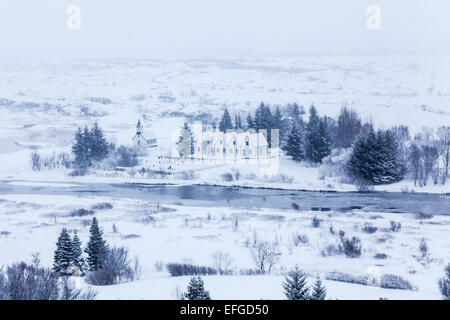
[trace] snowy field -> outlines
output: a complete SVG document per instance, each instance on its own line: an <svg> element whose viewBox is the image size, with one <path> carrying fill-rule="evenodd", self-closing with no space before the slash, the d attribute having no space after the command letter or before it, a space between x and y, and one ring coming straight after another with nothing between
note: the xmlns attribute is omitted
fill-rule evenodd
<svg viewBox="0 0 450 320"><path fill-rule="evenodd" d="M406 56L306 56L299 58L252 60L76 60L45 62L24 62L13 65L0 65L0 106L2 113L0 132L0 179L13 179L43 181L72 180L64 170L34 173L30 169L30 154L33 149L44 155L64 151L69 152L74 132L78 126L91 125L97 120L110 142L130 146L138 117L143 118L144 130L152 131L158 140L158 154L169 155L186 116L219 117L226 106L232 114L240 112L244 118L249 111L253 112L261 101L274 106L295 102L308 108L311 103L315 104L321 115L337 116L342 106L348 106L358 111L364 121L372 121L379 129L402 124L409 126L412 135L425 126L435 129L450 122L450 83L448 76L450 69L450 56L435 56L410 55ZM316 190L355 190L354 186L328 176L319 170L282 158L278 172L293 179L289 183L261 177L258 167L241 166L243 177L233 184ZM219 165L212 163L202 163L196 165L169 163L179 171L195 170L191 183L223 183L222 174L233 170L234 164ZM443 187L430 184L424 188L415 188L411 182L405 181L377 189L392 191L413 190L417 192L450 192L449 185ZM117 174L110 180L111 173L98 172L95 176L80 178L85 181L91 179L98 181L135 181L128 175ZM179 175L164 179L180 180ZM250 178L252 172L258 177ZM177 181L184 184L190 181Z"/></svg>
<svg viewBox="0 0 450 320"><path fill-rule="evenodd" d="M112 209L96 210L95 214L104 230L104 237L110 244L128 247L132 256L138 256L142 266L141 278L137 281L113 286L95 287L99 299L176 299L177 288L184 291L190 277L171 277L164 268L160 270L156 265L177 262L214 266L212 255L218 251L229 254L233 258L231 268L234 276L205 276L205 286L211 293L213 299L284 299L281 284L284 274L297 265L306 271L312 282L317 273L326 279L331 272L340 272L358 277L376 274L395 274L410 282L415 289L411 290L385 289L364 285L325 280L329 298L346 299L440 299L437 280L443 275L444 264L450 260L450 246L447 240L450 223L450 217L438 216L423 220L408 214L389 214L353 212L309 212L192 207L181 206L166 206L135 200L125 200L88 196L79 197L63 196L37 196L25 195L0 195L0 245L2 252L0 264L8 264L23 260L30 262L32 253L40 252L43 265L52 266L56 239L61 229L66 226L71 232L77 230L84 246L88 240L89 220L93 216L73 217L69 213L80 208L89 209L96 204L107 202L113 205ZM241 270L255 268L251 253L254 241L268 241L276 244L281 253L280 260L269 275L244 275ZM338 243L339 236L330 232L330 226L337 234L341 229L349 237L356 236L362 239L362 255L358 258L349 258L342 254L324 256L323 252L329 245ZM429 246L429 257L420 259L419 244L423 237ZM401 228L397 233L390 230L390 221L401 222ZM362 227L368 223L378 229L373 233L363 232ZM291 237L296 234L302 235L305 240L295 245ZM312 226L312 218L316 216L323 221L317 229ZM386 254L384 259L374 257Z"/></svg>
<svg viewBox="0 0 450 320"><path fill-rule="evenodd" d="M131 145L137 119L141 117L145 130L152 131L158 139L157 154L168 155L186 116L219 117L226 107L233 114L239 111L244 118L249 111L253 112L261 101L276 107L295 102L306 107L314 102L320 114L336 117L343 105L356 109L364 121L373 121L376 127L386 129L395 125L407 125L413 135L425 126L435 129L450 122L450 56L411 56L307 56L300 58L253 60L191 60L165 61L143 60L77 60L46 62L40 61L0 66L0 178L18 186L71 188L79 183L99 182L114 183L129 182L189 184L198 183L312 190L354 191L356 187L336 177L328 175L325 168L312 167L281 156L277 178L264 176L257 165L209 162L185 163L177 161L157 163L161 168L172 166L175 173L169 177L142 177L125 172L112 172L98 168L85 177L69 177L70 169L32 171L30 157L33 150L49 156L52 152L69 152L76 128L98 122L109 141L119 145ZM99 299L175 299L179 290L185 290L190 277L171 277L165 268L159 269L157 265L175 262L212 266L214 252L228 253L233 259L231 276L204 276L205 286L213 299L284 299L281 283L287 272L297 265L307 273L311 283L317 274L322 275L330 299L441 299L437 283L444 273L444 266L450 262L450 216L435 216L429 219L420 219L412 214L365 212L323 212L259 209L213 207L209 208L151 203L139 200L107 198L90 194L71 196L7 194L0 189L0 266L22 261L30 262L32 253L40 252L43 265L51 267L57 237L63 227L79 234L84 246L87 242L90 216L72 217L71 211L105 202L112 203L113 209L95 210L106 239L110 244L128 247L132 256L138 256L142 265L140 280L112 286L95 287ZM249 275L242 271L255 267L251 252L256 241L273 242L281 252L281 258L269 275ZM413 290L389 289L336 281L336 271L358 280L373 275L396 275L410 282ZM339 230L349 237L360 237L363 254L358 258L349 258L342 254L324 254L330 246L339 244ZM378 191L450 193L450 184L416 188L411 181L406 180L392 185L376 187ZM225 182L221 176L234 170L242 172L239 181ZM419 245L423 238L429 246L429 256L420 258ZM389 229L392 220L402 224L398 233ZM315 216L323 220L318 228L311 226ZM154 154L140 159L142 163L154 161ZM365 232L363 228L369 225L378 229L372 233ZM303 242L296 245L293 240L294 235L302 236ZM187 179L183 177L187 171L194 173Z"/></svg>

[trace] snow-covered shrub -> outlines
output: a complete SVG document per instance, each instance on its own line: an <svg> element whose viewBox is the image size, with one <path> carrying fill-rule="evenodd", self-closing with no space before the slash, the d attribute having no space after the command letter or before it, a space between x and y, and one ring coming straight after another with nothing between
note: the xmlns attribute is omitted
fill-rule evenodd
<svg viewBox="0 0 450 320"><path fill-rule="evenodd" d="M350 183L351 179L347 176L346 169L346 165L351 155L351 148L347 149L333 149L332 154L322 160L322 165L319 170L320 176L324 178L327 177L339 177L341 183Z"/></svg>
<svg viewBox="0 0 450 320"><path fill-rule="evenodd" d="M263 274L270 272L274 265L279 261L281 254L277 246L274 245L267 242L257 242L251 252L252 256L257 268Z"/></svg>
<svg viewBox="0 0 450 320"><path fill-rule="evenodd" d="M319 228L323 220L319 218L316 216L312 218L312 222L311 224L313 228Z"/></svg>
<svg viewBox="0 0 450 320"><path fill-rule="evenodd" d="M309 239L307 235L305 234L300 234L297 232L296 232L291 235L291 238L290 238L295 247L300 246L298 245L302 244L304 245L309 243Z"/></svg>
<svg viewBox="0 0 450 320"><path fill-rule="evenodd" d="M163 270L164 266L164 262L159 260L154 263L154 267L157 272L161 272Z"/></svg>
<svg viewBox="0 0 450 320"><path fill-rule="evenodd" d="M75 216L81 217L95 214L95 211L91 210L89 210L81 208L82 209L73 210L70 214L71 217L77 217Z"/></svg>
<svg viewBox="0 0 450 320"><path fill-rule="evenodd" d="M101 268L97 270L88 272L86 278L86 282L93 285L109 285L132 281L136 279L138 275L139 265L138 261L135 261L135 265L133 267L131 261L128 256L128 250L123 247L114 247L109 249L107 253L103 264Z"/></svg>
<svg viewBox="0 0 450 320"><path fill-rule="evenodd" d="M391 289L406 290L416 290L416 288L407 280L399 276L391 274L384 274L381 276L380 283L380 287L383 288Z"/></svg>
<svg viewBox="0 0 450 320"><path fill-rule="evenodd" d="M366 285L368 284L368 277L367 275L361 276L363 275L353 275L335 271L334 272L330 272L326 274L325 278L328 280L355 284Z"/></svg>
<svg viewBox="0 0 450 320"><path fill-rule="evenodd" d="M365 223L363 227L362 226L362 230L364 233L371 234L372 234L376 232L378 228L369 223Z"/></svg>
<svg viewBox="0 0 450 320"><path fill-rule="evenodd" d="M104 203L99 203L92 206L91 209L94 210L101 210L112 209L113 207L113 205L111 203L107 202L102 202Z"/></svg>
<svg viewBox="0 0 450 320"><path fill-rule="evenodd" d="M232 174L235 181L236 179L236 181L240 179L241 175L241 173L239 169L232 169Z"/></svg>
<svg viewBox="0 0 450 320"><path fill-rule="evenodd" d="M221 176L224 182L225 181L230 182L234 180L234 177L232 173L223 173L225 174L221 174L223 175Z"/></svg>
<svg viewBox="0 0 450 320"><path fill-rule="evenodd" d="M429 254L429 250L428 245L425 239L423 238L422 238L419 244L419 249L420 257L423 258L427 258Z"/></svg>
<svg viewBox="0 0 450 320"><path fill-rule="evenodd" d="M378 253L374 255L374 258L377 259L387 259L388 257L389 256L383 253Z"/></svg>
<svg viewBox="0 0 450 320"><path fill-rule="evenodd" d="M38 262L30 266L24 262L20 262L7 267L6 271L0 270L0 300L93 300L96 295L92 290L82 290L76 289L71 285L69 285L69 277L60 277L49 268L40 267Z"/></svg>
<svg viewBox="0 0 450 320"><path fill-rule="evenodd" d="M352 237L352 239L351 240L347 238L342 238L342 248L344 253L347 257L352 258L360 257L361 255L361 240L357 237Z"/></svg>
<svg viewBox="0 0 450 320"><path fill-rule="evenodd" d="M189 170L187 171L182 171L180 174L180 178L183 180L194 180L196 176L194 172L195 171Z"/></svg>
<svg viewBox="0 0 450 320"><path fill-rule="evenodd" d="M71 173L70 171L69 176L76 177L80 176L84 176L89 172L88 168L76 168L78 169L74 169Z"/></svg>
<svg viewBox="0 0 450 320"><path fill-rule="evenodd" d="M433 218L433 215L431 214L426 213L422 212L418 212L420 213L415 214L415 218L419 220L425 220Z"/></svg>
<svg viewBox="0 0 450 320"><path fill-rule="evenodd" d="M232 273L230 269L232 264L234 260L228 252L225 252L217 251L212 254L213 262L213 266L221 275L230 274Z"/></svg>
<svg viewBox="0 0 450 320"><path fill-rule="evenodd" d="M450 264L448 264L445 269L445 276L439 280L439 288L441 293L444 300L450 300Z"/></svg>
<svg viewBox="0 0 450 320"><path fill-rule="evenodd" d="M401 223L397 221L390 221L390 230L393 232L399 232L401 228Z"/></svg>
<svg viewBox="0 0 450 320"><path fill-rule="evenodd" d="M38 152L34 151L33 151L31 155L32 170L35 171L40 171L42 166L41 156L40 156Z"/></svg>
<svg viewBox="0 0 450 320"><path fill-rule="evenodd" d="M191 264L183 263L170 263L165 265L168 271L172 277L179 276L205 275L215 275L219 272L215 269L210 267L204 266L200 266Z"/></svg>

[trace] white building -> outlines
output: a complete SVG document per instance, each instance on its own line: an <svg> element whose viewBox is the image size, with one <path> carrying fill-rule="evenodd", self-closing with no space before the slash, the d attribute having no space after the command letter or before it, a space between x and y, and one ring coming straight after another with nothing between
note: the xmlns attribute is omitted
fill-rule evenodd
<svg viewBox="0 0 450 320"><path fill-rule="evenodd" d="M143 126L141 123L140 118L137 123L136 129L136 133L132 139L132 141L135 146L144 147L156 147L157 145L157 140L151 132L148 132L147 135L150 139L146 139L143 135Z"/></svg>
<svg viewBox="0 0 450 320"><path fill-rule="evenodd" d="M192 158L197 159L237 160L250 159L261 159L269 157L269 146L265 135L261 132L258 133L253 130L245 131L240 130L224 133L218 130L204 130L203 126L201 122L195 122L192 129L193 135L193 151Z"/></svg>

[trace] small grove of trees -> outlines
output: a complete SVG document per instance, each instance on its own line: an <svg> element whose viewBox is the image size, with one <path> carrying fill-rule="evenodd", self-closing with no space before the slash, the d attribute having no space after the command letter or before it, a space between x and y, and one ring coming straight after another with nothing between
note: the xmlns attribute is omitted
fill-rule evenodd
<svg viewBox="0 0 450 320"><path fill-rule="evenodd" d="M75 158L74 163L77 167L84 168L90 167L95 161L100 161L106 158L108 154L108 144L100 127L95 123L93 127L89 129L86 125L83 130L80 126L75 134L74 141L72 145L72 152Z"/></svg>
<svg viewBox="0 0 450 320"><path fill-rule="evenodd" d="M209 292L205 290L203 281L199 276L196 276L192 277L188 285L187 290L186 292L182 294L182 300L211 300Z"/></svg>
<svg viewBox="0 0 450 320"><path fill-rule="evenodd" d="M6 270L0 269L0 300L92 300L96 298L96 293L90 289L84 290L75 288L69 277L58 277L58 274L54 272L49 268L39 266L39 260L35 260L33 264L29 265L24 262L17 263L6 267Z"/></svg>
<svg viewBox="0 0 450 320"><path fill-rule="evenodd" d="M110 248L102 236L103 232L98 224L98 220L94 217L92 220L89 232L90 233L89 240L84 250L87 255L85 260L82 255L81 242L76 234L72 240L67 230L64 227L57 241L56 248L54 255L54 265L53 270L58 274L64 276L71 275L75 271L79 271L81 276L86 275L86 281L91 284L96 285L109 285L134 280L139 276L140 268L138 259L136 258L133 266L128 256L128 252L125 248L117 247Z"/></svg>
<svg viewBox="0 0 450 320"><path fill-rule="evenodd" d="M54 152L49 156L44 157L36 151L31 152L31 166L33 171L40 171L43 167L49 170L63 168L70 168L71 164L70 154L63 152L57 154Z"/></svg>
<svg viewBox="0 0 450 320"><path fill-rule="evenodd" d="M304 272L297 267L293 271L289 272L288 276L285 277L285 280L282 285L283 289L285 295L288 300L325 300L326 296L326 289L323 285L321 280L319 276L317 276L314 284L311 289L307 285L306 276Z"/></svg>
<svg viewBox="0 0 450 320"><path fill-rule="evenodd" d="M347 173L358 181L372 185L388 184L399 181L403 178L406 170L405 165L401 160L398 143L394 134L389 130L385 131L381 130L375 132L372 127L366 135L361 135L355 144L349 161L347 164Z"/></svg>
<svg viewBox="0 0 450 320"><path fill-rule="evenodd" d="M423 128L421 133L416 134L411 144L409 152L409 168L415 185L424 186L428 184L430 180L435 184L441 183L443 186L447 181L449 176L450 156L450 126L442 126L436 131L436 135L430 130L426 128Z"/></svg>

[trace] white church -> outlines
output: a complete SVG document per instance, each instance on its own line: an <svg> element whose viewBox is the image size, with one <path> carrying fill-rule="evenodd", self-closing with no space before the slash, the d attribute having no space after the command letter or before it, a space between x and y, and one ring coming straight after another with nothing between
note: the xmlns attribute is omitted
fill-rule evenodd
<svg viewBox="0 0 450 320"><path fill-rule="evenodd" d="M206 130L201 122L196 121L192 127L193 139L193 144L191 150L191 158L198 159L234 160L257 159L269 158L269 146L265 135L261 132L256 132L253 130L244 131L240 130L231 130L226 133L214 129Z"/></svg>
<svg viewBox="0 0 450 320"><path fill-rule="evenodd" d="M132 139L133 144L140 147L149 148L157 147L157 140L155 136L150 132L147 133L148 139L144 137L143 132L143 126L140 119L139 119L136 126L136 133Z"/></svg>

